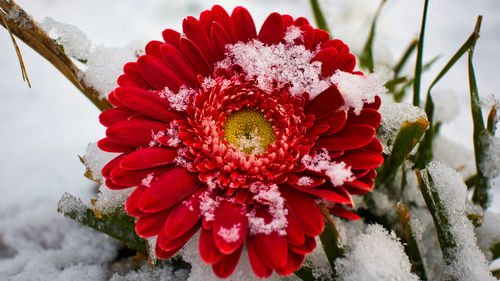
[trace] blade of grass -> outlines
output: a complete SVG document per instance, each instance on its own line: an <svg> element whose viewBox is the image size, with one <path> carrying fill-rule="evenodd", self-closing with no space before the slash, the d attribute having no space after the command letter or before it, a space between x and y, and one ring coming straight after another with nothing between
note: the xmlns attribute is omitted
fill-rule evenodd
<svg viewBox="0 0 500 281"><path fill-rule="evenodd" d="M397 102L401 102L405 95L408 88L414 84L414 77L410 79L409 79L407 83L403 85L403 86L399 91L395 92L394 93L394 100ZM440 55L436 56L428 62L424 64L422 68L422 72L424 72L428 70L440 57Z"/></svg>
<svg viewBox="0 0 500 281"><path fill-rule="evenodd" d="M415 50L417 46L418 41L417 39L413 39L405 51L403 55L395 66L393 70L394 72L394 78L398 77L399 74L404 66L407 62L411 55Z"/></svg>
<svg viewBox="0 0 500 281"><path fill-rule="evenodd" d="M326 222L325 227L320 237L323 247L323 249L332 269L335 276L335 260L340 257L344 257L344 249L339 246L339 238L337 230L328 210L323 207L322 212Z"/></svg>
<svg viewBox="0 0 500 281"><path fill-rule="evenodd" d="M425 0L424 5L422 20L420 32L417 47L417 55L415 69L415 77L413 91L413 106L420 106L420 87L422 70L423 54L424 38L425 30L428 5L429 0Z"/></svg>
<svg viewBox="0 0 500 281"><path fill-rule="evenodd" d="M373 41L375 36L376 28L376 24L383 6L385 4L386 0L382 0L374 16L373 20L371 24L370 31L362 52L360 56L359 57L359 62L361 66L366 68L372 73L374 72L374 68L373 47Z"/></svg>
<svg viewBox="0 0 500 281"><path fill-rule="evenodd" d="M300 269L294 272L294 274L302 280L305 281L315 281L314 275L312 273L312 269L303 265Z"/></svg>
<svg viewBox="0 0 500 281"><path fill-rule="evenodd" d="M325 19L321 8L318 2L318 0L310 0L311 5L315 20L318 27L319 28L330 33L328 27L327 23Z"/></svg>

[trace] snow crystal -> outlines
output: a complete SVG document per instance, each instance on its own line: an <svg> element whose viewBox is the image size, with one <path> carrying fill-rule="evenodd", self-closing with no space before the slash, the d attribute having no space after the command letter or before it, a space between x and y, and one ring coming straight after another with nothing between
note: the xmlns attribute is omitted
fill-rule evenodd
<svg viewBox="0 0 500 281"><path fill-rule="evenodd" d="M259 154L263 153L267 150L261 145L263 140L261 136L260 136L258 132L258 128L255 128L254 131L250 132L248 136L247 135L243 135L236 141L238 141L238 145L233 144L235 143L230 143L230 147L234 148L235 150L246 151L251 149L250 154Z"/></svg>
<svg viewBox="0 0 500 281"><path fill-rule="evenodd" d="M384 85L384 82L380 80L376 74L368 74L364 76L341 71L336 71L330 79L338 88L344 99L346 109L353 108L356 115L359 115L363 107L364 103L371 103L375 101L375 96L379 95L386 94L387 90Z"/></svg>
<svg viewBox="0 0 500 281"><path fill-rule="evenodd" d="M205 77L202 82L201 86L204 91L208 91L209 90L215 86L217 85L217 81L211 77Z"/></svg>
<svg viewBox="0 0 500 281"><path fill-rule="evenodd" d="M200 208L199 206L202 216L204 217L205 221L213 221L215 216L215 211L216 209L219 205L220 201L219 200L219 196L216 201L212 196L212 191L210 190L211 191L206 191L202 193L199 197L200 202Z"/></svg>
<svg viewBox="0 0 500 281"><path fill-rule="evenodd" d="M165 88L165 89L159 92L160 97L164 98L168 100L170 104L170 108L171 108L177 111L185 111L188 105L189 105L189 101L190 97L195 96L197 92L195 90L184 85L183 84L177 93L172 92L169 88Z"/></svg>
<svg viewBox="0 0 500 281"><path fill-rule="evenodd" d="M351 167L347 167L344 162L332 162L327 150L323 148L323 151L319 152L313 157L309 155L304 156L301 161L307 168L315 171L319 171L323 172L328 176L329 176L331 181L334 186L341 186L345 181L349 181L354 179L353 175L351 171Z"/></svg>
<svg viewBox="0 0 500 281"><path fill-rule="evenodd" d="M427 166L427 170L432 177L433 181L431 186L426 171L421 171L423 178L426 183L437 191L444 209L448 217L448 222L450 226L450 230L454 237L457 245L455 249L450 249L448 254L451 258L445 261L445 265L442 273L445 279L464 280L496 280L490 274L488 268L488 264L485 257L478 247L473 225L466 215L466 208L467 188L461 177L456 171L437 161L433 161Z"/></svg>
<svg viewBox="0 0 500 281"><path fill-rule="evenodd" d="M227 45L226 49L226 59L218 63L216 68L228 68L233 65L240 65L245 73L251 78L255 79L258 87L265 91L270 92L275 86L281 88L290 83L290 91L292 95L300 96L307 91L312 99L330 86L331 82L326 79L321 78L321 61L309 62L315 57L315 52L308 50L302 45L296 45L291 42L267 45L255 39L245 43L240 42L233 45ZM297 34L297 28L289 28L285 34L285 38L296 38Z"/></svg>
<svg viewBox="0 0 500 281"><path fill-rule="evenodd" d="M495 244L500 243L500 214L494 213L490 211L486 211L484 215L482 225L476 229L476 234L478 239L478 243L480 247L483 252L488 258L492 258L492 254L489 249Z"/></svg>
<svg viewBox="0 0 500 281"><path fill-rule="evenodd" d="M452 121L457 115L459 111L459 107L457 95L453 90L437 90L432 93L432 98L435 106L434 113L434 122L440 122L442 123Z"/></svg>
<svg viewBox="0 0 500 281"><path fill-rule="evenodd" d="M101 150L97 147L97 142L91 143L87 146L83 160L90 173L91 178L100 182L104 182L104 178L102 177L101 170L108 162L120 154L114 153L105 152Z"/></svg>
<svg viewBox="0 0 500 281"><path fill-rule="evenodd" d="M142 179L141 184L142 186L149 187L151 183L154 178L154 173L148 173L146 177Z"/></svg>
<svg viewBox="0 0 500 281"><path fill-rule="evenodd" d="M345 258L338 258L335 262L335 268L340 280L354 280L358 281L369 280L399 280L403 281L412 280L419 280L417 276L411 272L411 265L402 245L399 240L393 232L390 233L380 225L374 224L367 227L364 233L359 234L353 238L349 240L345 248L346 252Z"/></svg>
<svg viewBox="0 0 500 281"><path fill-rule="evenodd" d="M241 227L241 223L238 223L229 228L221 227L217 233L219 236L223 238L226 242L230 243L238 241L240 238L240 234L239 234Z"/></svg>
<svg viewBox="0 0 500 281"><path fill-rule="evenodd" d="M392 150L392 145L394 140L402 125L406 121L415 122L421 117L427 120L427 116L424 110L419 107L414 106L410 104L404 103L382 103L379 111L382 117L381 123L378 132L377 136L383 145L385 154L389 154Z"/></svg>
<svg viewBox="0 0 500 281"><path fill-rule="evenodd" d="M101 99L105 99L108 93L117 87L116 80L123 72L123 65L128 62L137 60L138 57L144 45L141 41L134 41L123 47L118 47L110 48L99 45L92 48L86 64L87 65L87 69L84 74L83 80L98 91Z"/></svg>
<svg viewBox="0 0 500 281"><path fill-rule="evenodd" d="M288 224L287 218L288 210L284 208L285 201L278 189L278 186L274 184L270 186L267 186L261 183L255 183L249 188L252 190L258 190L258 193L252 198L257 202L268 205L268 211L272 218L270 222L266 223L264 218L255 216L257 211L253 210L247 214L249 225L249 229L250 235L255 235L260 233L269 234L275 231L282 235L286 235L286 228Z"/></svg>
<svg viewBox="0 0 500 281"><path fill-rule="evenodd" d="M43 30L48 34L50 38L54 40L63 47L65 53L69 56L76 59L81 60L87 60L90 53L91 44L86 34L77 27L69 24L58 22L53 19L47 16L40 24Z"/></svg>
<svg viewBox="0 0 500 281"><path fill-rule="evenodd" d="M161 137L165 136L165 131L160 131L156 132L153 130L151 130L151 139L153 139L149 142L148 146L151 147L158 145L159 145L159 143L158 139Z"/></svg>
<svg viewBox="0 0 500 281"><path fill-rule="evenodd" d="M486 145L486 149L484 153L485 157L482 162L479 163L480 167L483 172L483 175L489 178L494 178L500 174L500 138L492 136L490 133L484 132L480 139L480 140L485 147Z"/></svg>
<svg viewBox="0 0 500 281"><path fill-rule="evenodd" d="M108 188L104 183L99 188L99 192L97 195L97 199L94 203L94 207L97 212L102 215L110 214L115 212L119 210L123 207L129 196L134 189L135 188L129 188L118 190L112 190Z"/></svg>
<svg viewBox="0 0 500 281"><path fill-rule="evenodd" d="M301 38L303 38L302 29L301 31L300 27L294 26L289 26L286 33L285 32L284 41L288 44L294 44L295 40Z"/></svg>
<svg viewBox="0 0 500 281"><path fill-rule="evenodd" d="M299 179L297 183L298 186L308 186L313 183L313 179L310 177L304 176L300 178Z"/></svg>

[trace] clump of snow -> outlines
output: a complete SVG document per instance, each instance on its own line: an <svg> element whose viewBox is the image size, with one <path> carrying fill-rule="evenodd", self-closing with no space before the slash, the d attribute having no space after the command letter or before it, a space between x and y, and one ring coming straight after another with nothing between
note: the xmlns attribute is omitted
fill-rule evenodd
<svg viewBox="0 0 500 281"><path fill-rule="evenodd" d="M368 226L364 232L349 240L346 246L346 254L345 258L340 258L335 261L335 268L340 280L354 280L358 281L369 280L418 280L418 276L411 272L411 265L408 258L404 252L404 248L400 241L393 232L390 233L380 225L376 224Z"/></svg>
<svg viewBox="0 0 500 281"><path fill-rule="evenodd" d="M177 146L181 141L179 138L179 133L180 133L179 129L179 125L181 125L175 120L171 122L170 123L170 127L171 128L167 129L166 135L171 139L168 140L168 144L172 146Z"/></svg>
<svg viewBox="0 0 500 281"><path fill-rule="evenodd" d="M309 169L322 172L329 176L331 181L334 186L339 186L346 182L354 179L353 175L351 171L351 167L347 167L344 162L332 162L327 150L323 149L322 151L316 153L314 157L309 156L311 155L306 155L302 158L301 162Z"/></svg>
<svg viewBox="0 0 500 281"><path fill-rule="evenodd" d="M285 201L278 189L278 186L274 184L270 186L267 186L261 183L254 183L250 188L251 192L257 191L258 193L252 198L257 202L268 206L268 211L272 218L270 222L266 223L264 218L256 216L256 211L253 210L247 214L249 226L249 231L250 235L254 235L262 233L269 234L276 231L281 235L286 235L286 229L288 222L286 217L288 213L288 209L285 208Z"/></svg>
<svg viewBox="0 0 500 281"><path fill-rule="evenodd" d="M426 168L433 181L432 185L426 172L422 170L422 176L427 185L438 193L441 203L448 218L449 231L451 232L456 242L456 247L448 250L447 255L451 258L445 259L442 274L445 279L464 280L495 280L491 275L488 269L488 264L485 257L478 247L473 225L467 217L466 208L467 188L461 177L456 171L437 161L432 161Z"/></svg>
<svg viewBox="0 0 500 281"><path fill-rule="evenodd" d="M245 151L249 150L251 155L256 154L260 154L265 152L266 150L262 145L263 138L260 136L258 132L258 128L255 128L254 131L250 132L248 136L244 135L240 136L238 140L238 144L230 143L229 146L237 150L244 151Z"/></svg>
<svg viewBox="0 0 500 281"><path fill-rule="evenodd" d="M307 92L312 99L332 84L328 79L321 77L321 62L317 61L311 62L317 52L308 50L302 45L295 45L292 40L285 43L266 45L255 39L245 43L240 42L233 45L226 45L226 58L217 64L216 68L229 68L234 65L240 65L249 78L255 79L258 87L265 91L270 92L276 85L279 89L283 87L287 84L290 84L290 90L291 94L300 96ZM290 39L297 38L297 28L289 28L284 37Z"/></svg>
<svg viewBox="0 0 500 281"><path fill-rule="evenodd" d="M443 89L444 90L437 90L432 93L432 98L434 102L435 107L434 112L434 122L439 122L443 123L451 121L456 117L459 111L459 107L457 95L455 91Z"/></svg>
<svg viewBox="0 0 500 281"><path fill-rule="evenodd" d="M297 183L298 186L307 186L313 183L313 179L310 177L304 176L300 178L299 179Z"/></svg>
<svg viewBox="0 0 500 281"><path fill-rule="evenodd" d="M149 187L151 183L154 178L154 173L148 173L146 177L141 180L141 185L147 187Z"/></svg>
<svg viewBox="0 0 500 281"><path fill-rule="evenodd" d="M155 267L153 271L148 263L144 263L141 267L135 270L131 270L123 274L116 273L108 280L113 281L131 281L129 280L140 281L154 280L163 281L170 281L187 280L189 273L189 269L183 269L183 268L175 270L175 268L166 264L161 266Z"/></svg>
<svg viewBox="0 0 500 281"><path fill-rule="evenodd" d="M317 245L315 249L312 253L308 254L304 263L304 266L312 269L312 274L315 280L321 281L325 281L332 280L333 273L329 262L324 253L323 246L318 236L316 239L316 245Z"/></svg>
<svg viewBox="0 0 500 281"><path fill-rule="evenodd" d="M104 178L102 176L101 171L104 166L110 161L114 158L120 154L118 153L113 153L105 152L99 149L96 142L92 143L89 143L86 149L83 159L86 166L90 172L92 178L101 182L104 182Z"/></svg>
<svg viewBox="0 0 500 281"><path fill-rule="evenodd" d="M102 215L111 214L119 210L123 207L129 196L134 189L135 188L129 188L118 190L112 190L108 188L105 184L101 184L99 188L99 192L97 195L97 200L94 201L94 207L97 212Z"/></svg>
<svg viewBox="0 0 500 281"><path fill-rule="evenodd" d="M66 54L71 57L80 60L87 60L90 53L91 44L86 34L77 27L73 25L68 24L59 22L47 16L40 24L43 30L54 40L60 45L62 45Z"/></svg>
<svg viewBox="0 0 500 281"><path fill-rule="evenodd" d="M230 243L238 241L240 238L240 234L239 234L241 227L241 223L238 223L229 228L221 227L217 233L217 235L223 238L226 242Z"/></svg>
<svg viewBox="0 0 500 281"><path fill-rule="evenodd" d="M184 85L183 84L177 93L172 92L169 88L165 88L165 89L159 92L160 97L164 98L168 100L170 104L170 108L171 108L177 111L185 111L188 105L189 105L189 101L190 97L194 96L198 93L193 89Z"/></svg>
<svg viewBox="0 0 500 281"><path fill-rule="evenodd" d="M474 153L461 145L446 138L439 135L435 137L433 144L433 160L439 161L456 170L461 174L464 179L468 178L476 173L476 169L474 159Z"/></svg>
<svg viewBox="0 0 500 281"><path fill-rule="evenodd" d="M156 132L153 130L151 130L151 140L148 145L149 147L153 147L157 145L159 145L159 143L158 139L161 137L165 136L165 131L161 130L161 131Z"/></svg>
<svg viewBox="0 0 500 281"><path fill-rule="evenodd" d="M105 99L108 93L117 87L116 80L123 72L123 65L128 62L137 60L138 55L139 56L144 44L139 41L134 41L123 47L116 47L110 48L100 45L92 47L90 55L88 56L87 67L83 77L84 81L90 85L98 91L101 99Z"/></svg>
<svg viewBox="0 0 500 281"><path fill-rule="evenodd" d="M380 126L377 132L377 136L383 145L384 151L385 154L389 154L392 150L392 145L394 140L402 125L406 121L415 122L421 117L427 120L427 116L424 110L419 107L414 106L410 104L404 103L382 103L379 112L381 114L382 118Z"/></svg>
<svg viewBox="0 0 500 281"><path fill-rule="evenodd" d="M359 115L363 107L364 103L371 103L375 101L375 96L386 94L387 90L384 85L384 82L378 78L377 74L368 74L364 76L341 71L336 71L332 77L330 78L332 83L335 84L341 93L344 99L346 109L353 108L356 115Z"/></svg>
<svg viewBox="0 0 500 281"><path fill-rule="evenodd" d="M492 258L492 254L490 251L490 247L500 242L500 214L491 212L492 211L486 211L484 215L482 225L475 229L478 240L478 244L483 252L488 258Z"/></svg>
<svg viewBox="0 0 500 281"><path fill-rule="evenodd" d="M200 194L199 198L200 202L200 206L199 207L202 215L206 221L213 221L215 216L215 211L218 206L219 206L220 202L220 196L215 199L213 198L213 194L212 190L208 190Z"/></svg>
<svg viewBox="0 0 500 281"><path fill-rule="evenodd" d="M493 178L497 177L500 173L500 138L495 137L488 133L484 133L481 137L480 141L481 141L484 146L486 146L486 149L484 153L484 159L479 164L484 176L489 178Z"/></svg>

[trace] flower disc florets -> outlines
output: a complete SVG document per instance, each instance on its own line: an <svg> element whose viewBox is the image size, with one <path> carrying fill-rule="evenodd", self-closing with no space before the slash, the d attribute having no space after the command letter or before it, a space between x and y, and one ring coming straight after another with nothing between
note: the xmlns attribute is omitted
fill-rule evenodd
<svg viewBox="0 0 500 281"><path fill-rule="evenodd" d="M245 246L252 267L257 277L267 277L274 271L282 275L290 275L301 266L305 256L314 250L317 236L323 231L324 223L318 204L336 215L356 220L358 216L344 208L353 206L352 196L371 191L376 173L374 169L382 163L382 146L375 136L375 130L380 122L378 93L384 92L373 77L354 71L355 59L346 45L339 40L330 40L328 33L310 26L306 19L272 13L257 34L251 15L242 7L236 8L230 16L218 5L202 13L199 20L189 16L183 23L184 35L169 29L163 32L164 42L152 41L146 46L146 55L124 66L124 74L118 78L118 86L107 98L117 107L101 113L100 122L107 127L106 137L97 144L103 151L122 153L106 165L102 172L110 189L135 188L128 199L125 208L130 215L137 218L136 231L142 237L157 237L155 254L164 259L173 256L200 229L200 256L204 262L211 264L216 276L227 277L232 273Z"/></svg>

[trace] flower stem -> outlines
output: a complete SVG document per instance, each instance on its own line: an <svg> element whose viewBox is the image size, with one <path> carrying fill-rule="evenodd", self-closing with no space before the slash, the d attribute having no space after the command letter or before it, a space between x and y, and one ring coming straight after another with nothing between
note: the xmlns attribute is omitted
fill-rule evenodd
<svg viewBox="0 0 500 281"><path fill-rule="evenodd" d="M339 238L337 230L328 210L329 209L323 208L321 210L326 221L325 228L320 236L321 241L323 246L323 249L332 269L335 276L335 260L340 257L344 257L344 249L339 246Z"/></svg>
<svg viewBox="0 0 500 281"><path fill-rule="evenodd" d="M373 47L373 43L376 31L376 24L383 6L385 4L386 0L382 0L374 16L373 20L371 24L370 31L366 42L364 46L362 54L359 57L360 65L368 69L368 71L372 73L374 72L374 68Z"/></svg>
<svg viewBox="0 0 500 281"><path fill-rule="evenodd" d="M420 88L422 69L423 54L424 38L426 21L428 4L429 0L425 0L423 13L421 27L417 47L417 54L415 70L415 77L413 91L413 105L418 106L420 105Z"/></svg>
<svg viewBox="0 0 500 281"><path fill-rule="evenodd" d="M4 27L51 63L97 107L102 111L112 107L110 103L105 99L100 99L99 92L86 83L83 78L83 73L72 61L65 53L61 47L49 37L47 33L39 27L32 17L12 0L0 0L0 12L1 16L5 21L0 20L0 25ZM16 17L8 16L16 13Z"/></svg>
<svg viewBox="0 0 500 281"><path fill-rule="evenodd" d="M328 26L323 14L322 10L318 2L318 0L310 0L311 5L315 19L316 23L318 27L319 28L325 31L329 32Z"/></svg>

